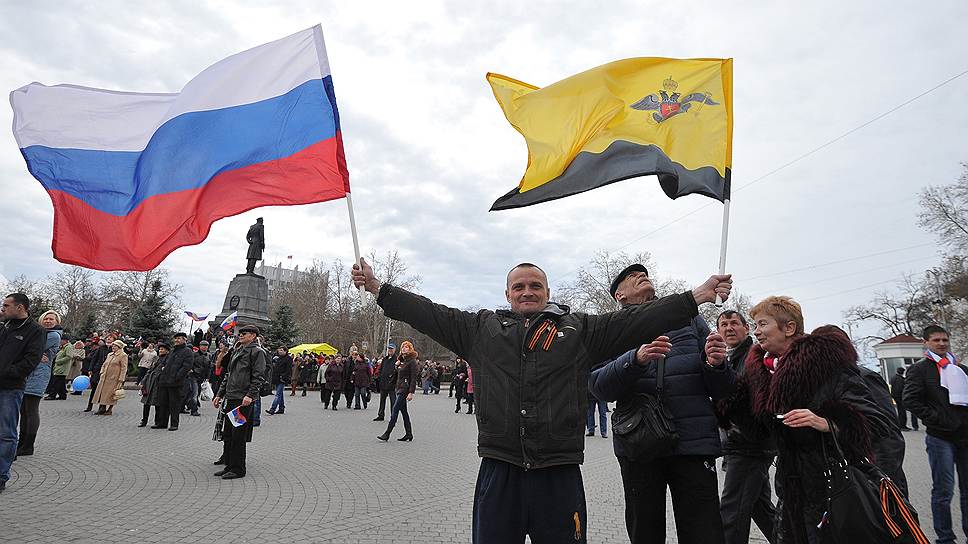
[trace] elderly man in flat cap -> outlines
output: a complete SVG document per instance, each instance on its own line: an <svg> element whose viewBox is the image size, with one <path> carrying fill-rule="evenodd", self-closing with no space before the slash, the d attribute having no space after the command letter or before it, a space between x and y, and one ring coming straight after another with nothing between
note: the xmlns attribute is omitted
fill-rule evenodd
<svg viewBox="0 0 968 544"><path fill-rule="evenodd" d="M225 376L213 401L213 405L227 414L236 408L240 409L242 424L236 427L226 416L222 433L223 441L223 455L215 464L224 464L225 468L214 474L224 479L234 479L244 477L246 473L246 442L251 440L253 411L254 402L260 398L260 388L266 377L267 360L265 352L255 341L260 331L255 325L245 325L240 328L238 341L232 351Z"/></svg>
<svg viewBox="0 0 968 544"><path fill-rule="evenodd" d="M672 417L680 438L677 447L668 455L646 461L630 460L618 441L612 441L618 458L625 492L627 529L632 542L664 542L666 530L666 488L671 489L678 542L685 544L724 544L724 535L721 517L715 459L721 455L720 437L712 399L725 398L734 390L735 376L731 366L723 364L711 365L705 361L703 349L710 331L702 317L697 315L685 327L668 332L656 340L665 342L664 378L665 388L664 402ZM589 380L589 392L602 401L630 402L640 393L656 394L658 357L643 346L627 352L593 372ZM638 263L629 266L616 276L610 286L610 294L625 309L656 301L655 289L645 267Z"/></svg>

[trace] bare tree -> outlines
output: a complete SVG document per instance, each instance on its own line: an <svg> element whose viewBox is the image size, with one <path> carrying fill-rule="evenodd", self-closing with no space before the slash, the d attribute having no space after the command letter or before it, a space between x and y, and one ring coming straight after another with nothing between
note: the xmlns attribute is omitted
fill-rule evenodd
<svg viewBox="0 0 968 544"><path fill-rule="evenodd" d="M897 293L883 291L878 292L870 303L852 307L844 314L849 322L873 321L879 324L881 334L864 337L873 340L881 340L904 334L915 335L925 326L935 321L931 313L931 297L924 281L919 281L913 276L905 275Z"/></svg>
<svg viewBox="0 0 968 544"><path fill-rule="evenodd" d="M921 211L919 215L919 225L936 234L943 244L952 246L962 252L968 250L968 163L962 163L963 172L954 183L944 186L930 186L923 189L920 195L920 201Z"/></svg>
<svg viewBox="0 0 968 544"><path fill-rule="evenodd" d="M131 326L137 309L145 303L153 292L153 286L157 280L162 285L157 295L169 304L173 312L180 304L181 286L170 281L170 272L162 267L143 272L120 272L108 274L100 286L99 295L101 302L99 324L110 329L124 330Z"/></svg>
<svg viewBox="0 0 968 544"><path fill-rule="evenodd" d="M92 270L76 266L64 266L57 272L42 281L40 287L53 308L57 310L62 316L62 326L67 332L77 332L89 315L96 315L98 311L98 303L96 277Z"/></svg>

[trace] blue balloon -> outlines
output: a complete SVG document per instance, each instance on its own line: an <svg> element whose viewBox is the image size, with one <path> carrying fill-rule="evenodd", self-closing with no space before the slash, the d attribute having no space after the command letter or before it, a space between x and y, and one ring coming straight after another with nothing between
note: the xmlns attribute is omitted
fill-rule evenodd
<svg viewBox="0 0 968 544"><path fill-rule="evenodd" d="M85 390L90 387L90 378L86 376L81 375L76 377L72 382L73 391L77 392L81 392Z"/></svg>

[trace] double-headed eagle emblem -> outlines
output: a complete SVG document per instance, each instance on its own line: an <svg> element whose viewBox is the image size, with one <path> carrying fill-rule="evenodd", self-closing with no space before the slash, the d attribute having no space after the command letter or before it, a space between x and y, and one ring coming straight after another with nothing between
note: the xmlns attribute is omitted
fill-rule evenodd
<svg viewBox="0 0 968 544"><path fill-rule="evenodd" d="M663 89L656 94L650 94L629 106L637 110L658 110L651 115L658 124L678 114L689 110L693 102L697 102L701 105L720 105L712 100L708 92L694 92L680 100L680 93L675 92L679 84L670 77L663 81Z"/></svg>

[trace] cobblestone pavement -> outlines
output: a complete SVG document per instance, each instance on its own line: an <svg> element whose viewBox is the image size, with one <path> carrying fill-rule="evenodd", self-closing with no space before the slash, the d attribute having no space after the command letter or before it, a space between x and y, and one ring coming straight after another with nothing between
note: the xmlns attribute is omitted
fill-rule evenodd
<svg viewBox="0 0 968 544"><path fill-rule="evenodd" d="M137 428L142 408L134 394L123 400L112 417L83 413L82 397L42 402L42 422L35 455L15 461L7 491L0 496L0 541L11 542L299 542L354 544L394 542L417 543L468 543L473 492L479 461L475 448L476 428L473 416L453 414L454 402L445 395L417 396L411 405L416 441L380 443L374 437L385 429L382 423L371 422L377 409L323 411L317 395L288 397L286 415L265 416L248 450L248 476L227 482L214 477L212 461L220 455L220 444L211 441L215 409L206 407L202 417L183 416L179 432ZM588 438L583 468L589 516L588 542L626 542L620 477L609 439ZM907 469L915 505L930 534L930 483L922 433L908 433ZM670 542L675 542L671 505L667 509ZM766 542L755 530L750 542ZM402 422L394 432L394 439L403 434Z"/></svg>

